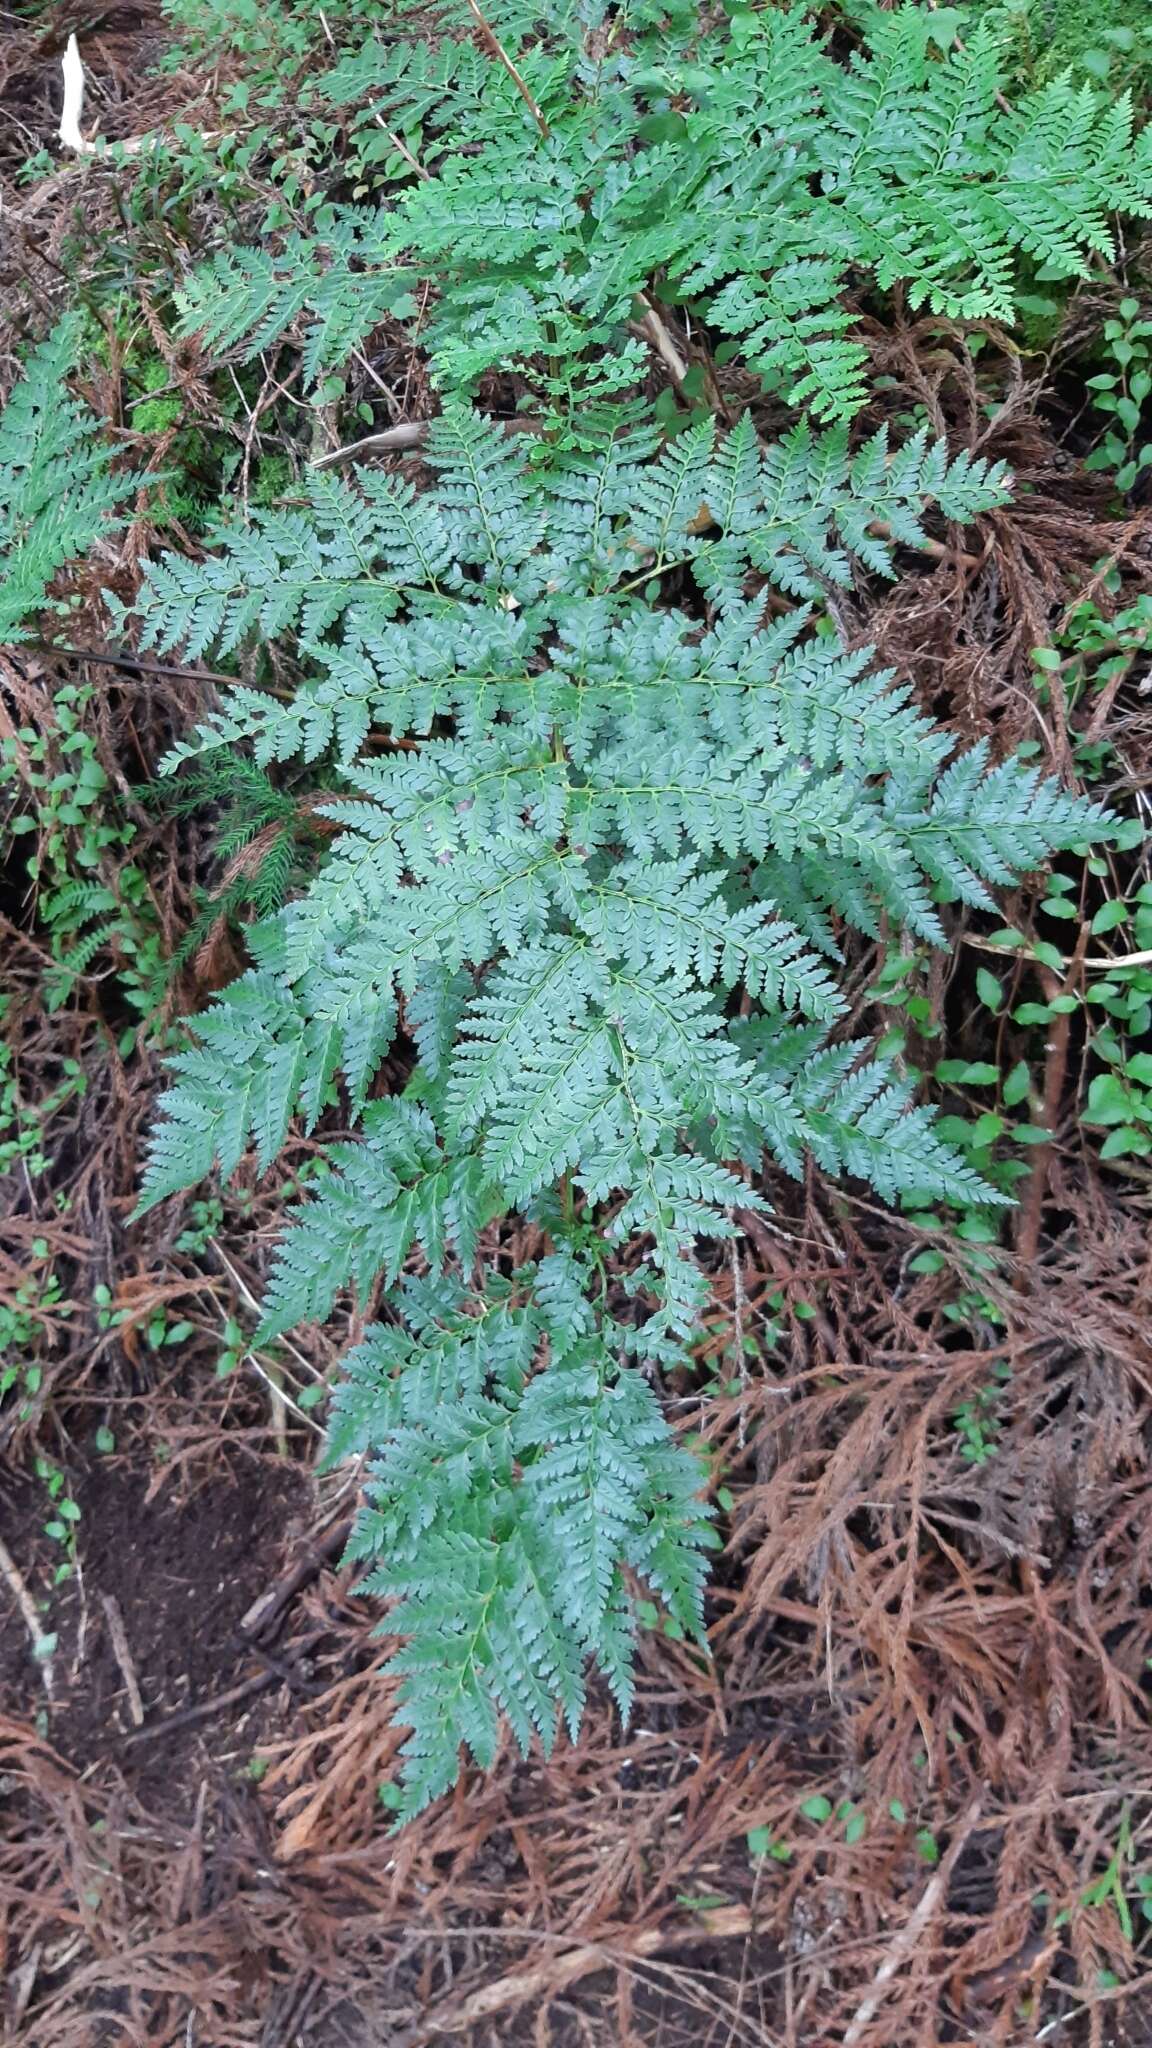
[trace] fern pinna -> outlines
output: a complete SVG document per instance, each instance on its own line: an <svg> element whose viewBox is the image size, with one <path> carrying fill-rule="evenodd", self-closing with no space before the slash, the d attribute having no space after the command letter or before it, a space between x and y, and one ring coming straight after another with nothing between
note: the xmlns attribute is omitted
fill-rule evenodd
<svg viewBox="0 0 1152 2048"><path fill-rule="evenodd" d="M508 64L461 35L474 24L462 8L445 12L442 41L375 42L340 63L325 91L359 129L384 206L327 205L280 249L223 247L181 292L184 331L256 354L297 322L305 323L303 371L316 381L387 316L421 311L421 334L444 392L468 396L487 372L513 370L578 439L582 407L636 387L648 357L645 319L683 307L713 340L717 363L738 354L769 390L827 420L852 417L865 398L867 358L846 293L902 287L909 303L954 318L1012 320L1021 276L1082 276L1091 256L1113 249L1113 216L1152 211L1152 129L1136 129L1131 104L1059 78L1011 106L1004 97L998 29L988 17L957 38L955 12L916 5L867 10L867 31L845 57L803 8L731 9L731 21L648 3L543 6L508 0L491 10ZM697 388L701 370L685 361L681 390Z"/></svg>
<svg viewBox="0 0 1152 2048"><path fill-rule="evenodd" d="M704 1474L661 1416L652 1376L687 1362L708 1288L697 1250L764 1203L754 1183L765 1153L793 1175L810 1155L830 1174L864 1177L886 1197L998 1200L946 1142L897 1070L838 1032L840 934L903 930L942 944L941 901L987 906L994 886L1098 828L1100 812L1018 762L961 752L913 706L907 688L832 637L817 595L854 573L890 574L893 544L919 545L926 502L963 521L1004 499L1004 475L918 438L894 451L880 434L853 453L840 427L763 447L747 420L722 439L701 425L661 448L655 435L623 430L594 453L528 462L521 440L458 408L431 431L432 490L379 474L313 482L311 504L226 530L205 562L168 558L152 569L142 606L153 645L230 648L251 634L294 633L302 681L291 701L240 684L174 760L247 741L261 764L325 757L341 785L325 808L339 832L308 890L252 932L253 968L197 1019L153 1137L145 1205L255 1151L267 1167L296 1115L312 1127L341 1084L361 1135L330 1148L327 1174L280 1245L268 1290L262 1341L383 1279L388 1316L352 1355L337 1402L331 1455L371 1452L366 1504L354 1539L402 1648L406 1815L453 1782L462 1746L488 1761L504 1714L521 1742L578 1723L589 1657L628 1708L634 1582L644 1584L682 1628L699 1631L708 1521L698 1497ZM480 1254L488 1228L512 1213L531 1219L552 1249L534 1267L504 1275ZM379 1099L374 1077L402 1029L419 1055L404 1095Z"/></svg>

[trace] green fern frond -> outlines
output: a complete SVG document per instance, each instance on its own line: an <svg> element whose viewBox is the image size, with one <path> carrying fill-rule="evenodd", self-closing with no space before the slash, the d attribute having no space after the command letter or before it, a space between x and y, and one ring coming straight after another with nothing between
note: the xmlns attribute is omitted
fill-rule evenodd
<svg viewBox="0 0 1152 2048"><path fill-rule="evenodd" d="M79 316L67 316L34 351L0 416L0 646L24 639L26 622L45 605L48 587L61 568L87 554L103 533L116 530L120 507L141 487L142 476L111 472L113 450L99 438L99 420L71 394L67 380L75 366L81 331Z"/></svg>
<svg viewBox="0 0 1152 2048"><path fill-rule="evenodd" d="M635 47L592 61L566 15L545 26L516 8L508 25L513 58L548 120L541 135L506 71L465 42L374 46L341 66L326 88L341 106L358 103L416 143L419 178L393 153L402 188L388 211L331 210L323 237L290 237L281 254L221 251L183 292L185 329L256 354L306 318L304 366L309 379L339 365L419 278L436 286L426 325L438 377L449 396L469 395L489 370L516 371L564 418L569 441L583 441L582 398L595 389L625 391L639 381L642 360L629 329L639 300L689 301L776 393L822 420L849 420L865 400L867 357L844 294L861 273L950 318L1013 318L1022 261L1071 277L1112 247L1116 214L1144 217L1152 206L1152 141L1133 125L1131 106L1061 79L1008 106L996 30L980 21L961 44L918 5L871 11L864 40L844 60L802 9L771 9L709 34L709 63L701 63L694 17L635 29Z"/></svg>
<svg viewBox="0 0 1152 2048"><path fill-rule="evenodd" d="M754 1179L766 1156L794 1175L809 1161L897 1198L993 1205L1003 1199L946 1140L910 1085L860 1043L827 1042L845 1006L837 970L846 933L900 929L946 943L941 901L988 902L990 888L1106 827L1102 812L1018 763L955 750L895 679L831 638L817 607L825 583L891 572L892 547L923 545L925 510L972 519L1006 495L1004 474L917 437L902 446L804 427L765 450L747 422L718 443L706 424L659 448L630 424L594 450L533 459L493 425L450 407L430 440L431 490L368 479L320 492L286 538L274 521L227 537L218 559L145 585L162 632L236 635L264 619L293 634L301 680L290 702L238 685L197 744L250 739L257 760L329 757L340 785L322 808L335 834L308 889L249 936L259 966L201 1016L162 1104L143 1205L255 1147L265 1165L297 1113L311 1128L343 1080L359 1133L332 1146L272 1265L259 1340L330 1313L341 1290L385 1291L391 1316L355 1350L333 1414L332 1453L374 1455L352 1547L399 1643L404 1817L455 1781L462 1750L487 1765L506 1725L522 1748L578 1723L591 1661L628 1709L637 1578L685 1630L700 1631L707 1531L698 1468L671 1439L648 1374L685 1370L711 1287L699 1242L729 1238L766 1199ZM484 1231L512 1213L530 1216L557 1249L533 1271L477 1277ZM382 1061L401 1031L420 1053L407 1096L364 1104ZM604 1280L622 1243L635 1316L617 1323L606 1309ZM781 620L745 592L750 573L806 600ZM682 601L650 602L667 571Z"/></svg>
<svg viewBox="0 0 1152 2048"><path fill-rule="evenodd" d="M289 238L278 256L263 248L229 248L218 251L207 266L191 275L177 294L182 336L200 335L205 346L217 354L243 340L247 356L261 353L304 316L303 373L312 384L327 366L344 361L363 336L388 315L404 318L415 312L410 273L386 251L382 225L347 212L336 216L324 241L298 234Z"/></svg>
<svg viewBox="0 0 1152 2048"><path fill-rule="evenodd" d="M403 587L432 585L454 558L451 543L437 510L399 481L368 477L366 490L355 490L339 478L322 473L313 477L307 512L254 511L250 526L223 528L214 537L219 551L197 562L171 553L150 565L144 645L165 649L180 645L193 657L211 647L227 655L255 632L269 640L290 631L314 645L341 620L351 630L368 633L396 614Z"/></svg>
<svg viewBox="0 0 1152 2048"><path fill-rule="evenodd" d="M638 1572L680 1626L695 1636L701 1631L705 1549L713 1539L699 1496L703 1474L695 1459L677 1447L647 1379L618 1359L628 1334L608 1320L599 1326L587 1308L588 1273L570 1257L555 1257L515 1281L524 1302L445 1297L414 1335L380 1326L351 1357L332 1430L335 1450L374 1449L366 1503L348 1553L370 1565L364 1588L394 1603L382 1628L404 1642L392 1665L403 1674L399 1715L413 1730L403 1746L402 1821L455 1781L463 1746L481 1766L494 1760L502 1714L525 1752L534 1740L551 1749L560 1716L575 1730L582 1710L587 1659L600 1657L625 1714L630 1704L633 1621L623 1573Z"/></svg>
<svg viewBox="0 0 1152 2048"><path fill-rule="evenodd" d="M277 1250L264 1305L261 1340L268 1340L300 1322L324 1319L341 1287L352 1283L363 1297L381 1274L386 1288L394 1285L411 1251L418 1246L433 1271L442 1267L449 1245L465 1268L471 1263L480 1229L494 1211L491 1191L476 1157L445 1155L429 1114L416 1104L395 1100L373 1105L365 1114L363 1140L329 1151L330 1176L306 1206Z"/></svg>

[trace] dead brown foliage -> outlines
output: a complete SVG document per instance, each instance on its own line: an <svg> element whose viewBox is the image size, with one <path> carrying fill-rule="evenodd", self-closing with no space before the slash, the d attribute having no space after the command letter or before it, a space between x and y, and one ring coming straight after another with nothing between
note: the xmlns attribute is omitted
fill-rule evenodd
<svg viewBox="0 0 1152 2048"><path fill-rule="evenodd" d="M477 2043L538 2012L541 2039L758 2041L806 2044L981 2041L1143 2041L1147 1993L1112 1899L1085 1905L1127 1826L1137 1869L1152 1827L1152 1741L1148 1727L1151 1360L1146 1243L1134 1219L1071 1228L1044 1255L1025 1305L1005 1289L1006 1329L959 1350L940 1321L937 1280L878 1285L894 1254L889 1225L814 1193L803 1215L738 1275L746 1329L763 1320L763 1297L783 1280L790 1305L819 1299L816 1318L787 1316L779 1367L683 1411L704 1427L733 1496L730 1549L715 1590L711 1661L665 1641L646 1649L634 1730L624 1737L605 1707L547 1764L506 1759L393 1839L374 1796L395 1758L390 1681L360 1605L329 1570L297 1597L276 1648L288 1669L307 1655L314 1697L286 1684L259 1739L259 1786L237 1784L237 1742L206 1730L200 1790L140 1813L115 1767L83 1781L25 1723L5 1728L9 1816L0 1864L0 1898L17 1967L10 2038L65 2045L108 2040L264 2043L298 2010L301 2042L360 2041L385 2025L413 2044L461 2027ZM1002 1444L986 1466L964 1464L950 1417L1000 1359L1011 1366ZM731 1337L733 1274L717 1275L716 1345ZM745 1838L761 1828L791 1853L750 1864ZM1121 1966L1131 1994L1122 2006L1098 1991L1100 1972ZM202 1439L185 1480L216 1471L219 1449ZM1068 1918L1053 1932L1036 1894L1060 1902ZM867 1820L861 1840L849 1840L842 1801ZM832 1817L807 1819L801 1804L824 1796Z"/></svg>

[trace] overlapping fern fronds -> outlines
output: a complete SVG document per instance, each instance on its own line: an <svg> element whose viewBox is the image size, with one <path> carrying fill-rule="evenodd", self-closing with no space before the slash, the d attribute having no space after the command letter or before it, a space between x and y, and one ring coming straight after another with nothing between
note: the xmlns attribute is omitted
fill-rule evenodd
<svg viewBox="0 0 1152 2048"><path fill-rule="evenodd" d="M578 435L573 396L634 385L643 356L635 325L642 308L688 302L715 334L790 403L832 420L850 417L864 400L866 356L844 296L849 286L904 287L909 303L956 318L1012 319L1022 264L1056 278L1080 275L1093 254L1112 250L1116 214L1145 218L1152 209L1152 133L1136 128L1132 105L1060 78L1008 106L995 26L982 20L959 42L951 19L915 5L871 13L867 34L845 62L828 46L817 18L795 8L736 13L727 32L710 17L705 46L694 23L624 8L608 27L602 7L559 13L542 38L539 11L519 4L503 10L501 30L521 82L471 43L371 45L338 68L327 90L407 138L392 205L374 211L333 209L315 238L295 238L280 255L223 249L183 292L184 329L255 352L303 319L308 376L334 365L423 279L436 283L426 334L443 388L464 395L493 367L518 367Z"/></svg>

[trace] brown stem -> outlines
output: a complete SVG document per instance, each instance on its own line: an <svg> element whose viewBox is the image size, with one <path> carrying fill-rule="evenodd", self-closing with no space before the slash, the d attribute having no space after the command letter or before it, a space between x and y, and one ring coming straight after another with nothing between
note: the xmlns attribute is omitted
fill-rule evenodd
<svg viewBox="0 0 1152 2048"><path fill-rule="evenodd" d="M257 1675L208 1700L181 1709L165 1718L138 1728L124 1738L124 1747L132 1747L168 1736L178 1728L189 1726L214 1717L269 1689L280 1681L280 1673L272 1669Z"/></svg>
<svg viewBox="0 0 1152 2048"><path fill-rule="evenodd" d="M666 324L652 302L643 292L637 296L645 310L643 320L632 325L632 331L653 344L669 372L673 382L679 392L688 374L688 365L681 354Z"/></svg>
<svg viewBox="0 0 1152 2048"><path fill-rule="evenodd" d="M701 1910L684 1926L646 1928L597 1944L584 1944L561 1950L541 1965L513 1972L484 1985L464 2000L435 2005L412 2030L395 2037L395 2048L421 2048L447 2035L465 2034L480 2022L534 1998L550 1998L590 1973L617 1965L627 1968L634 1962L658 1955L662 1949L699 1940L702 1934L713 1939L745 1939L755 1930L751 1913L743 1906Z"/></svg>
<svg viewBox="0 0 1152 2048"><path fill-rule="evenodd" d="M1028 1290L1031 1269L1037 1259L1056 1123L1058 1119L1067 1068L1072 1013L1056 1015L1048 1042L1041 1116L1044 1128L1054 1135L1036 1149L1032 1171L1021 1208L1016 1250L1022 1290ZM1087 940L1087 927L1081 924L1076 946L1067 964L1063 982L1041 965L1040 973L1048 1003L1058 995L1071 992L1082 971Z"/></svg>
<svg viewBox="0 0 1152 2048"><path fill-rule="evenodd" d="M265 1634L300 1590L330 1565L345 1549L351 1530L351 1519L338 1522L302 1551L290 1568L247 1609L239 1623L240 1633L251 1639Z"/></svg>
<svg viewBox="0 0 1152 2048"><path fill-rule="evenodd" d="M916 1952L923 1949L928 1928L944 1901L953 1871L980 1817L981 1801L978 1797L970 1805L938 1869L928 1881L918 1903L891 1943L877 1971L868 1994L859 2006L843 2037L843 2048L856 2048L869 2028L898 1973Z"/></svg>
<svg viewBox="0 0 1152 2048"><path fill-rule="evenodd" d="M422 446L434 423L431 419L400 423L313 458L309 466L316 470L326 469L371 454L401 453ZM517 416L499 421L505 432L513 433L542 433L542 423L527 416Z"/></svg>
<svg viewBox="0 0 1152 2048"><path fill-rule="evenodd" d="M34 1657L49 1700L53 1699L53 1679L51 1657L45 1653L46 1639L37 1611L13 1557L4 1543L0 1540L0 1573L7 1585L30 1637Z"/></svg>
<svg viewBox="0 0 1152 2048"><path fill-rule="evenodd" d="M549 140L551 132L543 114L525 81L503 47L476 0L466 0L469 9L477 23L485 46L491 55L499 61L508 73L529 110L543 138Z"/></svg>

